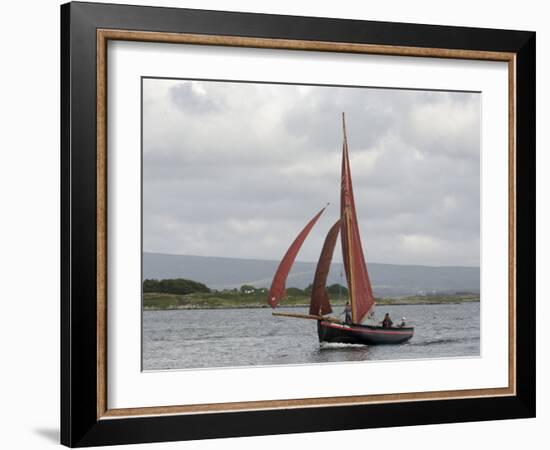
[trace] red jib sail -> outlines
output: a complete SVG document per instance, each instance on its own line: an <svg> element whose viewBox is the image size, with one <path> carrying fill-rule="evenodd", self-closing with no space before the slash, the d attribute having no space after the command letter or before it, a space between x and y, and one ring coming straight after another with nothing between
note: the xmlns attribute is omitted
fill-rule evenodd
<svg viewBox="0 0 550 450"><path fill-rule="evenodd" d="M341 234L342 252L352 311L352 322L361 323L375 303L367 268L363 252L357 220L349 161L348 148L344 114L342 115L344 136L342 164L341 205Z"/></svg>
<svg viewBox="0 0 550 450"><path fill-rule="evenodd" d="M274 276L268 296L268 302L272 308L276 307L280 299L286 297L286 291L285 287L288 274L303 243L320 216L324 211L326 207L313 217L295 239L289 248L281 261L279 266Z"/></svg>
<svg viewBox="0 0 550 450"><path fill-rule="evenodd" d="M325 315L331 313L332 309L330 303L326 288L326 284L329 272L334 250L340 229L340 218L330 229L326 237L321 253L316 269L312 290L309 315Z"/></svg>

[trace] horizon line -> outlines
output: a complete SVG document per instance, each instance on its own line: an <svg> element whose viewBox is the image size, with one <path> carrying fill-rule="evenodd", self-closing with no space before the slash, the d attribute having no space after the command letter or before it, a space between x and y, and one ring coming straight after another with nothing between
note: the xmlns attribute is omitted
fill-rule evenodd
<svg viewBox="0 0 550 450"><path fill-rule="evenodd" d="M201 255L195 255L175 253L171 253L152 251L148 251L142 250L142 254L148 253L151 254L155 254L167 256L183 256L203 258L235 259L238 259L250 261L264 261L277 262L280 260L274 259L270 259L235 257L223 256ZM452 268L456 267L465 268L480 269L480 266L460 265L438 265L402 263L381 263L372 261L367 263L367 264L388 265L412 266L446 268ZM316 264L316 261L302 261L296 260L295 263L301 263ZM330 264L343 264L343 262L333 262Z"/></svg>

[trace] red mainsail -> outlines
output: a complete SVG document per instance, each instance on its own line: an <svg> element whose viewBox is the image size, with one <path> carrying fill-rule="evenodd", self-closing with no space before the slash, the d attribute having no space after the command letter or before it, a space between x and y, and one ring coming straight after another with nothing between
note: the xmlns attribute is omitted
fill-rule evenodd
<svg viewBox="0 0 550 450"><path fill-rule="evenodd" d="M340 218L330 229L326 237L321 253L316 269L312 290L309 315L325 315L331 313L332 311L326 288L326 283L329 272L334 250L340 229Z"/></svg>
<svg viewBox="0 0 550 450"><path fill-rule="evenodd" d="M344 113L342 117L344 138L343 149L341 183L341 234L342 252L352 311L352 322L361 323L375 302L363 252L357 219L354 199L348 151L348 147Z"/></svg>
<svg viewBox="0 0 550 450"><path fill-rule="evenodd" d="M268 296L268 302L272 308L276 307L281 298L286 297L286 291L285 287L288 274L303 243L320 216L324 211L326 207L325 207L312 218L298 235L285 254L274 276Z"/></svg>

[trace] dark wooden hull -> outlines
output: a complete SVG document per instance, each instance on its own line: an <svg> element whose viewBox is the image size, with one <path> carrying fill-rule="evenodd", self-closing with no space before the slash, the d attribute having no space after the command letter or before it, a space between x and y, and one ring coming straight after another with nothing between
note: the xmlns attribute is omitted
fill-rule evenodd
<svg viewBox="0 0 550 450"><path fill-rule="evenodd" d="M414 331L414 327L408 327L398 328L400 327L385 328L378 326L362 325L356 324L348 325L320 320L317 322L319 342L373 345L401 344L412 338Z"/></svg>

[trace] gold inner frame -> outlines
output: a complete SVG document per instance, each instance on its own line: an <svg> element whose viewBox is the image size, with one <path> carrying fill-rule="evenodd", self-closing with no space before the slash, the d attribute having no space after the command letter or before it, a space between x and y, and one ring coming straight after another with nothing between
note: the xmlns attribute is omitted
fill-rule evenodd
<svg viewBox="0 0 550 450"><path fill-rule="evenodd" d="M431 400L439 400L482 397L511 396L516 394L516 170L515 130L516 126L516 53L364 44L241 37L232 36L168 33L107 29L97 29L97 36L97 206L97 415L97 419L113 419L118 417L230 412L238 411L333 406ZM191 405L156 406L132 408L109 409L107 402L107 191L107 45L108 40L114 40L259 48L404 56L499 61L508 63L509 84L508 157L508 196L509 216L508 220L509 272L508 300L509 312L509 347L508 386L503 388L457 390L350 396L254 401Z"/></svg>

